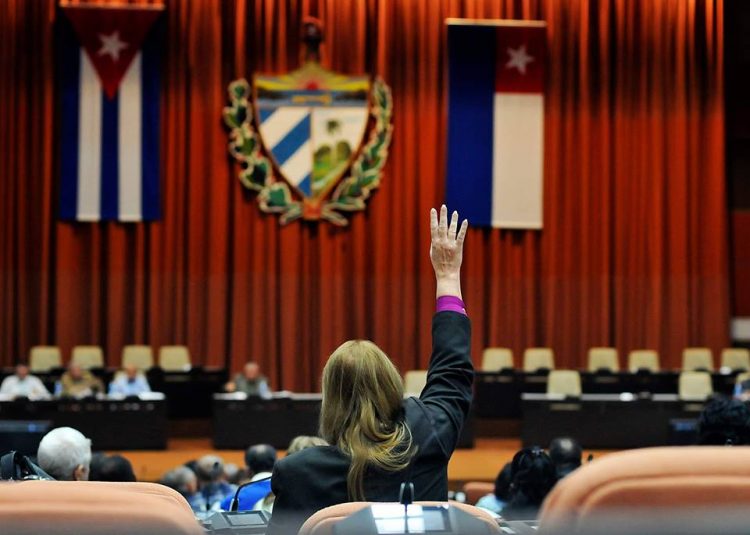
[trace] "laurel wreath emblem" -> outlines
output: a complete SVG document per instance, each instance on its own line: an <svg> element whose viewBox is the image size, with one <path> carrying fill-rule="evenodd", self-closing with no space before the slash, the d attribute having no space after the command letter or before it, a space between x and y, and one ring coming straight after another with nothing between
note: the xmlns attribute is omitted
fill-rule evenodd
<svg viewBox="0 0 750 535"><path fill-rule="evenodd" d="M285 224L303 216L303 203L295 199L289 186L284 180L276 180L272 163L263 153L260 141L253 125L252 108L250 104L251 87L246 79L239 79L230 83L228 90L231 105L224 108L223 113L224 122L229 128L229 152L240 165L239 179L243 186L258 193L258 203L263 212L280 214L280 223ZM371 89L370 117L374 123L369 137L350 167L348 175L341 179L330 198L322 204L320 218L339 226L348 226L348 220L339 212L350 212L363 210L372 191L379 187L392 136L392 98L390 89L380 78L376 78Z"/></svg>

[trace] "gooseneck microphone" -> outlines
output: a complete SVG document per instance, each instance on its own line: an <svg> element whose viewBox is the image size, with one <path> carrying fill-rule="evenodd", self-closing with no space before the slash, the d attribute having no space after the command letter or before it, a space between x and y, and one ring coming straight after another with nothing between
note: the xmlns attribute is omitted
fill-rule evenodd
<svg viewBox="0 0 750 535"><path fill-rule="evenodd" d="M236 512L238 508L239 504L239 495L242 489L257 483L269 480L273 477L269 476L264 478L263 478L252 481L247 482L243 484L238 487L232 500L230 503L230 512Z"/></svg>

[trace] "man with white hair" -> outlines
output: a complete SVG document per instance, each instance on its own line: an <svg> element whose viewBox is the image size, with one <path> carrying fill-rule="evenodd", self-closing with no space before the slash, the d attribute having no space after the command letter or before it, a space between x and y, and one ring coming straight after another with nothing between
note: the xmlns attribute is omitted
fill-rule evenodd
<svg viewBox="0 0 750 535"><path fill-rule="evenodd" d="M69 427L61 427L52 430L43 437L39 445L37 456L37 462L42 469L57 480L64 481L84 481L88 480L91 457L91 441L78 431Z"/></svg>

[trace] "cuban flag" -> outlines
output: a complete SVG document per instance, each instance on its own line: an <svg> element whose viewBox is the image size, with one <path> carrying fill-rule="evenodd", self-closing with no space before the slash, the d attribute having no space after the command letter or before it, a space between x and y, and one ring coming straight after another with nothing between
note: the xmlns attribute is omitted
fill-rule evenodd
<svg viewBox="0 0 750 535"><path fill-rule="evenodd" d="M474 225L498 228L527 229L542 229L544 90L546 55L546 24L539 21L504 21L481 23L451 18L448 23L449 77L448 142L446 201L451 210L456 209Z"/></svg>
<svg viewBox="0 0 750 535"><path fill-rule="evenodd" d="M60 218L65 220L134 222L158 219L160 214L159 185L160 42L158 31L150 31L163 8L159 6L123 6L117 7L68 5L61 8L69 21L61 21L58 55L61 89L61 161Z"/></svg>

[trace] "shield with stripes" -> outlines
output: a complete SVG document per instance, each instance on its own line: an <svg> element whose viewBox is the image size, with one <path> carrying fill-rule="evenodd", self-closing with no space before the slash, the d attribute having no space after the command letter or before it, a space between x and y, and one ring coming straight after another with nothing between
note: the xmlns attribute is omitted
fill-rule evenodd
<svg viewBox="0 0 750 535"><path fill-rule="evenodd" d="M298 70L282 76L255 76L254 81L254 93L257 127L264 150L271 158L280 176L304 198L307 204L319 204L339 181L350 166L363 141L368 121L368 101L371 81L365 76L346 76L324 70L317 63L309 63Z"/></svg>

